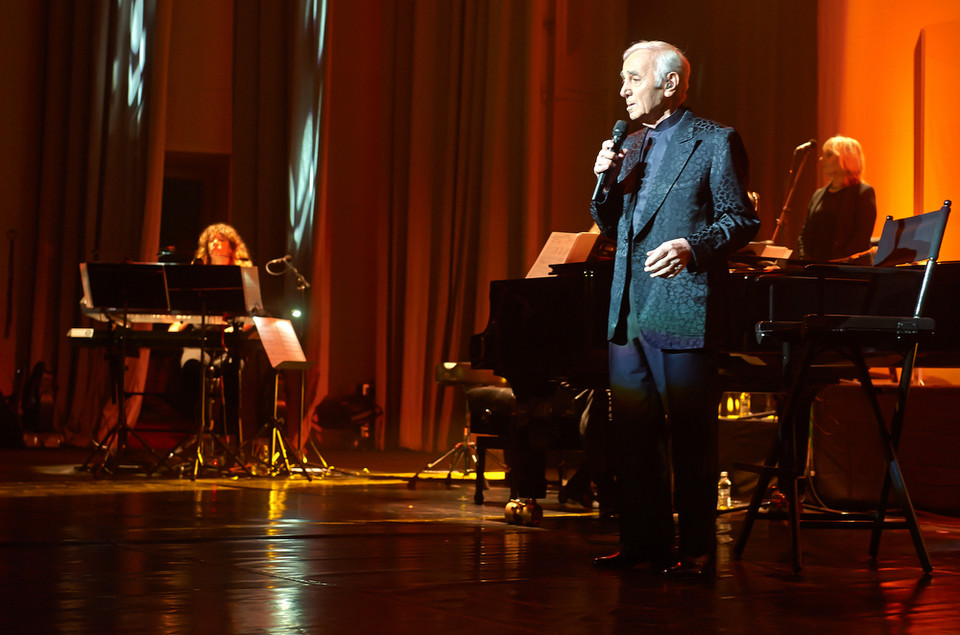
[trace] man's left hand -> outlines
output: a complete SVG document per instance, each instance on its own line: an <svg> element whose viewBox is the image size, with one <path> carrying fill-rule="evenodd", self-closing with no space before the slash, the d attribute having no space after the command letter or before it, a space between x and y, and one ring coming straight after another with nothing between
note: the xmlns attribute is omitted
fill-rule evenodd
<svg viewBox="0 0 960 635"><path fill-rule="evenodd" d="M647 252L647 258L644 264L644 270L654 278L674 278L685 269L691 258L692 252L690 245L686 239L680 238L665 242L653 250Z"/></svg>

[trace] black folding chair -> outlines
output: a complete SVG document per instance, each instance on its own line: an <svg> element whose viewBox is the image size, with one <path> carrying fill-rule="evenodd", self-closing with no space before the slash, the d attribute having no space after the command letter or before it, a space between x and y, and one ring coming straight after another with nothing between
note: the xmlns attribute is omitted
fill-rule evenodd
<svg viewBox="0 0 960 635"><path fill-rule="evenodd" d="M761 342L772 339L785 346L785 388L780 407L777 439L763 466L740 466L760 474L744 523L734 549L735 558L742 554L772 476L776 476L782 493L786 496L792 537L792 557L795 574L803 568L799 527L871 529L870 556L876 558L883 529L908 529L923 570L928 574L932 568L897 457L909 390L919 347L934 332L934 320L924 316L925 298L934 274L951 203L945 200L941 210L897 220L887 217L872 267L813 265L807 271L821 279L861 281L866 288L863 311L856 315L814 314L797 321L773 321L757 323L757 337ZM809 409L811 386L835 381L837 367L851 367L870 404L887 466L877 509L867 514L802 512L797 480L803 476L803 459L809 436ZM899 379L895 406L888 428L866 360L890 359L899 361ZM903 516L902 520L887 519L888 501L892 490ZM925 261L925 268L895 266Z"/></svg>

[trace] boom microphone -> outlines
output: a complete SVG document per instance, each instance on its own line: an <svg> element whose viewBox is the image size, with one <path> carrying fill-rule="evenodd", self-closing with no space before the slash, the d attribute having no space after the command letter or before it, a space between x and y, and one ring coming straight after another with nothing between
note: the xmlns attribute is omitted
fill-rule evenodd
<svg viewBox="0 0 960 635"><path fill-rule="evenodd" d="M795 153L809 150L817 146L817 141L814 139L812 139L796 147L794 151Z"/></svg>
<svg viewBox="0 0 960 635"><path fill-rule="evenodd" d="M611 149L614 154L618 154L625 140L628 126L627 122L623 120L619 120L615 125L612 132L611 139L613 142ZM600 202L604 197L603 190L607 175L607 170L597 175L597 183L593 195L593 202Z"/></svg>
<svg viewBox="0 0 960 635"><path fill-rule="evenodd" d="M288 254L282 257L272 260L267 263L267 266L279 265L288 263L292 261L293 259L291 255Z"/></svg>

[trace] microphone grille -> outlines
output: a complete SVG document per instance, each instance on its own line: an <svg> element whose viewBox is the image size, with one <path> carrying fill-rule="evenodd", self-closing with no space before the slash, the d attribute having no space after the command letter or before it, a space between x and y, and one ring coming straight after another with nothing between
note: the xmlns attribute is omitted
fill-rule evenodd
<svg viewBox="0 0 960 635"><path fill-rule="evenodd" d="M615 125L613 129L612 135L612 139L616 142L623 138L627 131L628 125L627 121L623 120L618 120Z"/></svg>

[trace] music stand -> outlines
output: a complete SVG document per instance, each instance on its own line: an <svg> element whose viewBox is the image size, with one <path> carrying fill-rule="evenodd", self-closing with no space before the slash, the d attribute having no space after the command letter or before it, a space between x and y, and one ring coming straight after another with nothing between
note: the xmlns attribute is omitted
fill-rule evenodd
<svg viewBox="0 0 960 635"><path fill-rule="evenodd" d="M210 415L208 408L208 376L213 364L208 367L207 340L208 316L222 317L225 323L248 314L260 306L259 284L255 268L226 265L164 265L170 313L200 316L200 359L203 369L201 376L201 407L195 432L181 440L166 457L171 458L191 443L195 444L195 454L192 459L191 480L196 479L202 467L212 467L220 474L232 465L238 465L248 476L253 474L219 436L208 431ZM230 459L227 463L212 465L203 457L204 440L206 436ZM239 330L239 325L235 323L234 328Z"/></svg>
<svg viewBox="0 0 960 635"><path fill-rule="evenodd" d="M312 481L312 477L305 464L298 449L290 443L283 431L284 420L278 416L279 379L281 370L299 370L301 375L300 414L298 426L303 418L303 395L305 370L314 364L305 357L291 322L285 319L261 317L254 317L254 323L270 363L274 370L274 392L273 415L260 429L249 442L252 448L256 441L265 435L269 435L268 457L264 458L257 452L251 452L255 463L266 470L268 475L293 474L289 455L293 454L302 474Z"/></svg>
<svg viewBox="0 0 960 635"><path fill-rule="evenodd" d="M116 473L123 463L123 456L132 453L128 439L131 434L156 461L154 468L158 464L170 467L127 422L125 404L125 359L128 351L129 315L135 313L155 313L167 310L166 285L162 266L139 263L80 263L81 280L83 285L85 309L115 315L110 331L111 337L107 355L109 363L112 391L111 399L118 407L117 421L102 441L94 441L95 447L78 470L90 469L95 475L101 471ZM103 454L95 465L91 463L98 452ZM110 451L115 439L117 448Z"/></svg>

